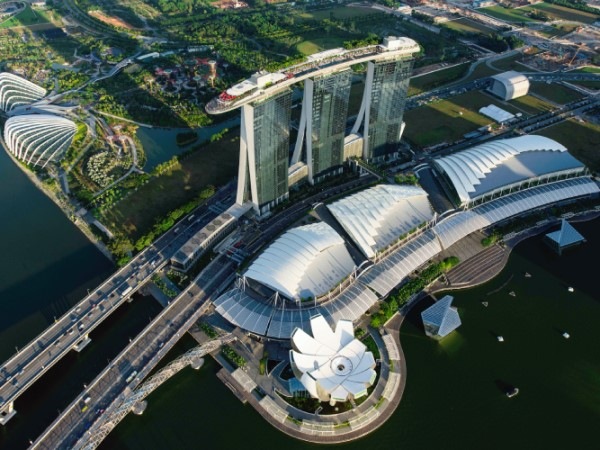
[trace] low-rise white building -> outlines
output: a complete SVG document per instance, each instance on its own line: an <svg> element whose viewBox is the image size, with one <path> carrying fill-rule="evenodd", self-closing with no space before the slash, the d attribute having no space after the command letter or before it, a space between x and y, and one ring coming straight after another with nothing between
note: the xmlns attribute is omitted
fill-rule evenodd
<svg viewBox="0 0 600 450"><path fill-rule="evenodd" d="M490 88L490 92L505 101L511 100L528 94L530 83L526 76L516 71L509 71L495 75L491 77L493 81Z"/></svg>

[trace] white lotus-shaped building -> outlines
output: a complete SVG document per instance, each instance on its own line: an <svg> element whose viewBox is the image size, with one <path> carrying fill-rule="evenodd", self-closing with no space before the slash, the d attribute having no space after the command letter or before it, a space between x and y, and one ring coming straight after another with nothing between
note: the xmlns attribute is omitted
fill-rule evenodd
<svg viewBox="0 0 600 450"><path fill-rule="evenodd" d="M361 341L354 338L354 331L352 322L347 320L340 320L337 324L334 332L321 314L311 318L310 322L313 337L299 328L295 329L291 336L292 346L290 353L290 361L295 374L310 394L321 401L328 401L332 404L367 395L367 390L374 382L376 377L374 356Z"/></svg>
<svg viewBox="0 0 600 450"><path fill-rule="evenodd" d="M0 111L9 112L17 107L30 104L38 101L46 95L47 91L43 88L25 79L10 73L0 73Z"/></svg>
<svg viewBox="0 0 600 450"><path fill-rule="evenodd" d="M36 115L17 116L9 118L5 124L4 131L4 139L11 153L18 159L27 163L43 167L50 161L58 161L63 154L69 147L77 130L76 124L68 119L52 115Z"/></svg>

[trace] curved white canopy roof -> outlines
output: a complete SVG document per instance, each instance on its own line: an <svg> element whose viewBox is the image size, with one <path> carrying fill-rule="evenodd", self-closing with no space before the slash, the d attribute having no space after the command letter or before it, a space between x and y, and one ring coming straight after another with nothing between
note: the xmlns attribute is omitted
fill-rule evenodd
<svg viewBox="0 0 600 450"><path fill-rule="evenodd" d="M313 336L298 328L292 333L291 338L294 350L290 350L290 360L296 373L301 374L300 380L312 396L323 401L345 401L351 398L358 398L367 394L367 388L373 384L376 374L374 369L375 361L372 353L368 351L365 345L354 337L352 321L340 320L337 324L334 333L323 316L318 315L309 319Z"/></svg>
<svg viewBox="0 0 600 450"><path fill-rule="evenodd" d="M322 295L338 284L341 280L351 273L354 268L354 263L345 247L344 240L328 225L324 223L316 223L295 228L286 232L272 244L256 259L245 273L245 277L255 280L277 291L291 299L297 299Z"/></svg>
<svg viewBox="0 0 600 450"><path fill-rule="evenodd" d="M50 161L57 161L70 146L77 129L76 124L68 119L52 115L32 115L10 117L4 125L4 138L9 149L15 157L29 164L39 165L43 167Z"/></svg>
<svg viewBox="0 0 600 450"><path fill-rule="evenodd" d="M369 259L374 257L376 251L387 246L409 230L433 218L433 213L425 191L419 187L400 185L385 185L381 184L349 196L327 206L330 211Z"/></svg>
<svg viewBox="0 0 600 450"><path fill-rule="evenodd" d="M492 141L452 155L436 159L435 163L449 178L458 193L461 202L465 203L485 193L512 183L532 179L545 174L573 169L583 169L583 165L569 154L564 146L550 138L534 135L527 135L509 139Z"/></svg>
<svg viewBox="0 0 600 450"><path fill-rule="evenodd" d="M4 72L0 74L0 110L8 112L16 107L33 103L43 98L46 94L46 90L25 79L13 74Z"/></svg>

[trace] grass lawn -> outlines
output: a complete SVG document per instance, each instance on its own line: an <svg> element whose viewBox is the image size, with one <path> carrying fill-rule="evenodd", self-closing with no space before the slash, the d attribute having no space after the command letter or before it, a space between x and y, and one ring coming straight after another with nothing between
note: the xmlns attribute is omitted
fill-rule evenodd
<svg viewBox="0 0 600 450"><path fill-rule="evenodd" d="M536 133L553 139L567 147L570 153L594 171L600 171L600 126L588 123L580 123L575 119L571 119L536 132Z"/></svg>
<svg viewBox="0 0 600 450"><path fill-rule="evenodd" d="M493 66L503 71L516 70L523 70L525 66L523 66L517 62L523 59L523 55L519 53L519 54L514 55L491 62Z"/></svg>
<svg viewBox="0 0 600 450"><path fill-rule="evenodd" d="M501 72L500 70L493 69L487 66L486 62L481 62L475 69L468 78L463 81L470 81L485 77L491 76L497 74Z"/></svg>
<svg viewBox="0 0 600 450"><path fill-rule="evenodd" d="M580 93L556 83L547 84L544 82L533 82L530 86L530 92L538 95L546 99L561 105L580 99L583 97Z"/></svg>
<svg viewBox="0 0 600 450"><path fill-rule="evenodd" d="M523 111L524 113L533 115L544 111L548 111L554 109L554 106L536 97L529 95L528 95L509 101L509 103L515 107Z"/></svg>
<svg viewBox="0 0 600 450"><path fill-rule="evenodd" d="M25 9L20 13L13 17L1 23L0 24L0 29L4 28L8 28L22 26L26 26L43 23L47 23L49 22L44 13L39 11L35 11L31 9L31 8L28 4Z"/></svg>
<svg viewBox="0 0 600 450"><path fill-rule="evenodd" d="M491 7L481 8L477 10L496 18L509 22L535 22L535 20L526 16L527 10L523 8L505 8L501 6L493 6Z"/></svg>
<svg viewBox="0 0 600 450"><path fill-rule="evenodd" d="M600 16L592 13L573 9L554 4L543 3L539 3L523 9L536 9L544 12L552 19L581 22L589 24L600 18Z"/></svg>
<svg viewBox="0 0 600 450"><path fill-rule="evenodd" d="M599 90L600 88L600 81L578 81L572 83L582 87L594 90Z"/></svg>
<svg viewBox="0 0 600 450"><path fill-rule="evenodd" d="M495 32L496 30L480 23L469 19L464 18L460 18L460 19L449 21L441 25L462 33L475 33L490 34Z"/></svg>
<svg viewBox="0 0 600 450"><path fill-rule="evenodd" d="M464 63L451 67L440 70L424 75L411 78L408 94L410 96L419 94L436 88L461 78L467 71L471 63Z"/></svg>
<svg viewBox="0 0 600 450"><path fill-rule="evenodd" d="M494 104L512 112L519 112L513 107L504 105L485 94L477 91L459 95L450 99L428 104L407 112L404 116L406 124L405 136L409 140L419 146L426 147L444 142L452 142L459 139L466 133L473 131L482 126L490 124L492 120L481 115L477 112L481 107Z"/></svg>
<svg viewBox="0 0 600 450"><path fill-rule="evenodd" d="M384 14L372 8L356 7L349 7L341 6L332 8L324 9L313 11L302 12L298 14L302 18L318 20L330 19L332 15L336 19L345 19L363 16L373 14Z"/></svg>
<svg viewBox="0 0 600 450"><path fill-rule="evenodd" d="M220 186L232 179L237 172L239 148L239 128L229 132L219 141L205 145L200 149L182 159L172 171L157 177L153 177L148 183L119 203L110 211L105 212L102 218L106 225L114 229L123 231L134 241L151 229L157 219L194 198L198 195L202 188L208 185Z"/></svg>
<svg viewBox="0 0 600 450"><path fill-rule="evenodd" d="M332 31L330 35L316 38L309 38L305 35L306 40L296 45L296 49L301 53L305 55L309 55L326 50L339 47L343 47L343 43L354 38L355 36L343 33L336 33Z"/></svg>
<svg viewBox="0 0 600 450"><path fill-rule="evenodd" d="M580 68L579 68L573 71L573 72L586 73L600 73L600 67L588 66Z"/></svg>

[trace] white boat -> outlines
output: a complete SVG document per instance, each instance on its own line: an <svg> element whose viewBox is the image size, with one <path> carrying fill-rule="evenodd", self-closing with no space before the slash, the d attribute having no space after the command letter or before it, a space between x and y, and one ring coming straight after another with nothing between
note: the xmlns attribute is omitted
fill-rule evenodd
<svg viewBox="0 0 600 450"><path fill-rule="evenodd" d="M519 389L515 387L516 388L511 389L511 390L506 392L506 394L508 398L512 398L519 394Z"/></svg>
<svg viewBox="0 0 600 450"><path fill-rule="evenodd" d="M500 342L504 342L504 340L503 336L497 336L497 340Z"/></svg>
<svg viewBox="0 0 600 450"><path fill-rule="evenodd" d="M562 335L565 339L569 339L570 338L570 334L566 332L563 332Z"/></svg>
<svg viewBox="0 0 600 450"><path fill-rule="evenodd" d="M568 292L572 293L574 292L574 288L572 287L568 287Z"/></svg>

